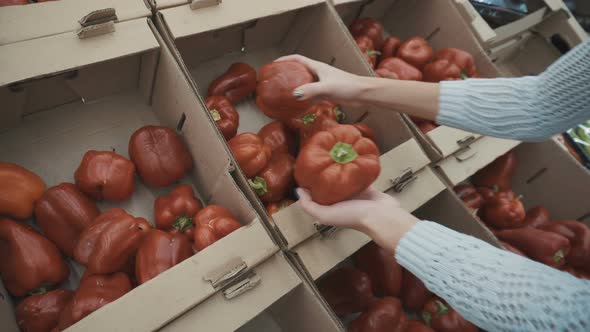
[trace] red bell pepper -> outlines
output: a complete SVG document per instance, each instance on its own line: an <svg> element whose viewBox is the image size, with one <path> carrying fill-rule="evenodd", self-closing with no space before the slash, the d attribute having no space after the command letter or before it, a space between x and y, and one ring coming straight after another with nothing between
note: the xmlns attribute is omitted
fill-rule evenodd
<svg viewBox="0 0 590 332"><path fill-rule="evenodd" d="M519 198L511 191L499 192L493 197L487 200L483 206L478 210L478 216L487 224L495 228L503 229L516 228L523 226L526 213L523 205Z"/></svg>
<svg viewBox="0 0 590 332"><path fill-rule="evenodd" d="M297 145L296 138L294 135L284 123L277 121L269 123L260 129L258 135L263 141L267 145L271 148L273 154L278 153L288 153L294 156L296 152Z"/></svg>
<svg viewBox="0 0 590 332"><path fill-rule="evenodd" d="M169 128L160 126L144 126L134 132L129 141L129 145L128 149L130 158L136 166L139 174L145 184L155 187L161 187L170 185L182 179L193 167L193 160L190 151L180 136L173 130Z"/></svg>
<svg viewBox="0 0 590 332"><path fill-rule="evenodd" d="M497 188L500 191L511 190L512 186L512 177L513 177L517 167L517 161L514 151L509 151L484 168L477 172L472 178L473 184L479 187Z"/></svg>
<svg viewBox="0 0 590 332"><path fill-rule="evenodd" d="M266 167L271 158L272 152L271 147L265 144L259 136L253 133L242 133L231 139L228 143L229 147L231 150L236 161L244 173L245 176L249 178L253 177Z"/></svg>
<svg viewBox="0 0 590 332"><path fill-rule="evenodd" d="M387 38L386 38L381 49L381 55L380 57L381 61L382 61L387 58L395 56L401 44L401 40L400 39L396 37L391 36Z"/></svg>
<svg viewBox="0 0 590 332"><path fill-rule="evenodd" d="M119 272L135 254L146 234L151 230L151 226L149 222L143 218L137 218L129 214L124 210L120 208L111 208L98 216L89 227L84 230L80 236L79 241L74 251L74 257L80 263L87 266L87 270L92 274L106 274Z"/></svg>
<svg viewBox="0 0 590 332"><path fill-rule="evenodd" d="M134 190L135 172L135 165L129 159L110 151L94 151L92 150L85 153L81 162L74 175L76 185L81 191L96 200L100 200L115 201L119 202L128 200L132 195Z"/></svg>
<svg viewBox="0 0 590 332"><path fill-rule="evenodd" d="M435 297L428 301L425 305L422 311L422 317L425 323L436 331L439 332L477 332L479 329L473 324L466 320L443 300Z"/></svg>
<svg viewBox="0 0 590 332"><path fill-rule="evenodd" d="M194 249L198 251L202 250L241 227L241 225L233 214L227 209L221 206L213 205L209 205L197 213L194 218L195 228L194 245Z"/></svg>
<svg viewBox="0 0 590 332"><path fill-rule="evenodd" d="M484 203L484 199L483 198L473 185L465 184L461 184L463 185L458 185L454 187L454 191L457 195L465 204L468 208L475 210L479 209Z"/></svg>
<svg viewBox="0 0 590 332"><path fill-rule="evenodd" d="M193 250L190 242L186 237L181 234L171 234L155 229L147 235L141 244L136 254L135 273L138 284L142 284L183 261L193 255Z"/></svg>
<svg viewBox="0 0 590 332"><path fill-rule="evenodd" d="M459 80L461 79L461 68L455 64L447 60L437 60L433 62L426 65L423 70L423 77L424 81L437 83L442 81Z"/></svg>
<svg viewBox="0 0 590 332"><path fill-rule="evenodd" d="M326 131L318 132L304 145L297 158L295 168L295 177L298 184L302 187L310 190L312 199L319 204L330 205L347 199L361 192L374 182L381 170L379 159L379 149L370 139L364 138L354 126L338 124Z"/></svg>
<svg viewBox="0 0 590 332"><path fill-rule="evenodd" d="M14 296L23 296L30 292L37 292L42 291L51 286L56 285L67 279L69 275L69 270L57 247L47 239L29 227L25 225L9 219L0 217L0 275L7 290Z"/></svg>
<svg viewBox="0 0 590 332"><path fill-rule="evenodd" d="M376 71L379 76L383 78L392 78L401 80L405 80L422 81L422 73L415 67L409 64L400 58L395 57L391 57L381 61Z"/></svg>
<svg viewBox="0 0 590 332"><path fill-rule="evenodd" d="M430 292L422 281L406 269L402 269L403 273L402 282L401 293L400 297L405 308L406 308L412 311L417 311L421 310L425 303L432 297L432 293Z"/></svg>
<svg viewBox="0 0 590 332"><path fill-rule="evenodd" d="M511 245L503 241L500 241L501 244L504 248L505 249L511 252L524 257L527 257L522 251Z"/></svg>
<svg viewBox="0 0 590 332"><path fill-rule="evenodd" d="M6 6L21 5L26 5L30 4L28 0L1 0L0 3L0 7Z"/></svg>
<svg viewBox="0 0 590 332"><path fill-rule="evenodd" d="M261 171L256 177L248 180L250 186L256 193L264 203L277 202L284 198L292 188L294 184L293 177L295 158L291 155L287 153L274 154L266 168Z"/></svg>
<svg viewBox="0 0 590 332"><path fill-rule="evenodd" d="M541 206L537 206L527 210L524 222L524 227L535 228L541 228L545 225L549 224L551 220L550 214L548 210Z"/></svg>
<svg viewBox="0 0 590 332"><path fill-rule="evenodd" d="M266 209L269 216L271 216L276 213L285 208L295 203L295 201L287 199L276 202L275 202L267 204Z"/></svg>
<svg viewBox="0 0 590 332"><path fill-rule="evenodd" d="M425 65L431 61L433 56L433 50L426 40L420 37L414 37L407 40L401 44L397 53L397 57L402 59L411 65L421 70L423 69Z"/></svg>
<svg viewBox="0 0 590 332"><path fill-rule="evenodd" d="M62 184L49 188L40 200L35 205L35 215L37 223L41 228L46 236L67 256L72 257L74 249L81 233L100 213L96 203L81 192L78 189L74 184L68 183L62 183Z"/></svg>
<svg viewBox="0 0 590 332"><path fill-rule="evenodd" d="M182 184L176 187L170 194L163 196L159 196L154 203L154 209L155 223L157 228L174 233L180 233L185 234L188 239L192 242L194 235L193 221L192 218L202 207L201 203L195 196L193 188L189 185Z"/></svg>
<svg viewBox="0 0 590 332"><path fill-rule="evenodd" d="M30 296L21 301L17 306L15 312L16 320L19 327L23 332L48 332L57 326L60 314L64 309L74 295L73 291L61 289L57 289L46 293Z"/></svg>
<svg viewBox="0 0 590 332"><path fill-rule="evenodd" d="M300 131L303 127L312 125L314 123L322 119L329 119L337 122L341 122L344 120L345 116L344 112L340 109L338 105L330 101L324 100L316 103L307 110L303 115L289 119L285 123L288 127L294 130Z"/></svg>
<svg viewBox="0 0 590 332"><path fill-rule="evenodd" d="M375 68L377 62L377 58L380 52L375 50L374 42L368 37L364 35L362 35L355 38L355 42L372 68Z"/></svg>
<svg viewBox="0 0 590 332"><path fill-rule="evenodd" d="M354 258L358 269L366 273L370 278L373 289L373 293L379 296L399 296L402 282L402 268L395 259L393 252L389 252L373 242L371 242L356 252Z"/></svg>
<svg viewBox="0 0 590 332"><path fill-rule="evenodd" d="M310 116L304 121L304 125L299 131L300 146L302 147L306 145L309 140L318 132L325 131L333 127L338 125L338 122L334 120L330 117L321 117L313 118Z"/></svg>
<svg viewBox="0 0 590 332"><path fill-rule="evenodd" d="M350 27L350 31L353 37L366 36L371 39L376 49L381 49L383 42L383 26L377 21L373 19L369 18L364 18L356 20L352 23Z"/></svg>
<svg viewBox="0 0 590 332"><path fill-rule="evenodd" d="M33 214L33 210L35 202L40 199L45 191L45 184L41 178L36 174L18 165L0 161L0 194L0 215L5 215L20 219L25 219L30 218Z"/></svg>
<svg viewBox="0 0 590 332"><path fill-rule="evenodd" d="M296 99L293 94L294 90L304 84L311 83L315 81L314 75L302 64L292 61L279 61L264 65L260 70L259 75L259 81L256 90L257 97L256 102L259 109L266 115L271 118L284 121L302 114L312 105L312 101Z"/></svg>
<svg viewBox="0 0 590 332"><path fill-rule="evenodd" d="M254 92L257 84L257 77L256 70L247 64L243 63L233 63L224 74L213 81L208 88L208 96L225 96L233 104L237 103Z"/></svg>
<svg viewBox="0 0 590 332"><path fill-rule="evenodd" d="M364 312L351 323L348 332L405 332L407 319L399 299L392 297L384 297L384 298L374 301L365 312Z"/></svg>
<svg viewBox="0 0 590 332"><path fill-rule="evenodd" d="M475 61L472 55L469 53L460 49L454 48L445 48L437 51L434 57L435 60L446 60L456 65L461 69L461 73L460 78L464 79L470 77L474 77L476 74L476 70Z"/></svg>
<svg viewBox="0 0 590 332"><path fill-rule="evenodd" d="M496 236L501 240L519 249L529 257L535 260L550 266L558 268L564 265L568 254L570 250L570 244L568 239L561 235L547 231L529 228L504 230L496 232Z"/></svg>
<svg viewBox="0 0 590 332"><path fill-rule="evenodd" d="M406 330L405 328L404 332L435 332L433 329L423 324L422 322L418 321L410 320L412 321L407 321L406 326Z"/></svg>
<svg viewBox="0 0 590 332"><path fill-rule="evenodd" d="M372 303L376 300L372 291L372 287L370 277L364 272L352 267L346 266L333 271L320 281L318 286L321 294L337 315L346 315L363 311Z"/></svg>
<svg viewBox="0 0 590 332"><path fill-rule="evenodd" d="M353 124L352 124L355 128L359 130L362 136L369 139L375 143L376 145L378 144L376 135L374 131L366 124L364 123L358 122Z"/></svg>
<svg viewBox="0 0 590 332"><path fill-rule="evenodd" d="M64 310L60 314L57 330L62 331L99 309L123 296L132 289L132 285L126 274L122 273L116 273L111 275L91 275L81 280L79 287L73 297Z"/></svg>
<svg viewBox="0 0 590 332"><path fill-rule="evenodd" d="M586 225L580 222L573 220L565 220L559 221L551 222L541 227L542 230L549 231L563 236L569 240L571 248L565 259L569 265L577 269L590 273L590 228Z"/></svg>
<svg viewBox="0 0 590 332"><path fill-rule="evenodd" d="M207 107L216 125L226 140L229 140L235 136L237 132L239 124L239 115L232 104L229 99L223 96L210 96L205 101Z"/></svg>

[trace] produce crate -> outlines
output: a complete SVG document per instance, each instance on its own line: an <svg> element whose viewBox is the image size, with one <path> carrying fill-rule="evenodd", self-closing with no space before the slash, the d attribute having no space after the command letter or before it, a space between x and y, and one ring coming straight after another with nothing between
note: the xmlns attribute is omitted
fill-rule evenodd
<svg viewBox="0 0 590 332"><path fill-rule="evenodd" d="M579 24L562 0L544 0L545 6L516 21L494 29L483 19L468 0L455 0L455 4L462 14L464 20L502 76L515 76L536 75L544 70L564 53L587 39L588 35Z"/></svg>
<svg viewBox="0 0 590 332"><path fill-rule="evenodd" d="M477 219L473 215L471 211L467 209L457 197L451 189L446 189L413 213L420 219L434 221L459 232L476 237L497 247L501 247L499 243L488 229ZM305 268L309 273L308 277L318 286L324 278L338 268L345 266L354 266L353 256L357 250L349 252L347 256L340 257L336 265L327 265L325 262L323 249L310 242L295 253L300 258L305 257L303 264ZM356 316L355 314L346 316L340 316L339 320L345 329ZM342 245L347 241L354 241L353 237L346 239L340 236L343 232L340 232L333 240ZM407 312L407 316L420 321L419 313ZM318 287L318 292L321 297L321 291ZM327 255L332 254L328 251ZM363 241L363 245L367 243Z"/></svg>
<svg viewBox="0 0 590 332"><path fill-rule="evenodd" d="M579 163L557 142L552 140L538 143L523 143L515 148L517 163L517 169L512 182L514 192L522 196L522 202L526 208L542 205L550 211L553 220L578 220L590 224L590 209L587 203L587 198L590 193L590 172ZM454 186L468 179L476 172L490 162L481 162L475 158L461 163L452 159L443 161L439 165L442 172L450 184ZM487 148L494 149L493 143L483 140L475 144L490 144Z"/></svg>
<svg viewBox="0 0 590 332"><path fill-rule="evenodd" d="M499 76L495 66L489 59L468 26L464 23L460 13L451 1L425 0L421 1L403 0L394 1L380 0L367 1L363 0L332 0L344 23L348 26L357 18L371 17L382 23L386 34L398 37L403 40L416 36L426 38L435 51L447 47L455 47L470 52L474 57L478 71L485 77L495 77ZM456 156L460 158L473 154L472 144L483 136L450 127L440 126L424 135L414 123L404 114L405 120L428 154L432 161L437 161L450 156ZM378 76L373 71L372 76ZM477 151L481 154L487 151Z"/></svg>
<svg viewBox="0 0 590 332"><path fill-rule="evenodd" d="M63 0L57 2L20 7L0 8L0 29L2 33L27 29L26 23L34 16L41 22L46 9L60 14L59 25L41 25L37 32L33 27L23 40L4 41L0 48L0 103L3 107L0 113L0 160L19 164L41 176L48 186L73 181L73 174L87 149L113 150L127 157L128 138L137 129L147 124L164 125L176 129L186 143L192 155L195 166L191 174L182 181L193 186L204 203L221 205L230 209L244 226L214 244L73 325L68 331L151 331L160 329L180 315L197 306L213 312L216 318L208 323L212 330L223 330L231 319L218 314L231 305L245 322L281 297L299 286L293 272L286 269L278 247L231 175L231 159L216 130L205 114L198 109L200 102L175 59L148 18L124 20L123 15L128 12L150 14L143 1L115 3L127 9L121 13L100 7L117 1ZM130 213L153 221L154 197L168 192L171 188L150 189L137 180L133 198L121 204L99 203L101 210L114 206L122 207ZM5 290L0 289L0 315L3 331L18 331L15 323L11 298ZM75 22L88 13L79 8L101 10L87 17L91 21L99 15L100 26L90 24L89 29L76 34ZM75 266L68 283L61 286L74 289L84 268L71 262ZM116 23L102 21L106 12L109 18L120 17ZM251 294L250 301L242 301L240 295ZM319 320L326 319L319 310L315 317ZM236 317L231 326L239 326Z"/></svg>
<svg viewBox="0 0 590 332"><path fill-rule="evenodd" d="M360 75L372 75L353 42L347 35L344 26L331 6L321 0L302 0L292 1L256 0L245 2L238 0L226 0L219 4L194 10L188 5L161 10L157 14L157 25L172 49L176 50L179 62L183 64L198 93L203 98L211 81L222 73L234 62L245 62L257 68L283 55L299 53ZM361 120L376 132L381 153L382 172L375 184L376 188L399 198L406 209L414 210L443 190L444 186L427 166L429 160L398 114L370 108L359 110L345 109L349 123ZM258 197L250 188L246 178L238 167L234 175L246 194L266 221L273 227L285 248L293 248L307 239L318 235L318 227L310 216L303 212L296 203L269 217ZM265 124L271 121L257 109L252 97L235 105L241 117L238 132L257 132ZM321 241L326 251L356 251L363 243L351 242L344 248L329 248L330 243ZM202 106L202 112L207 113L206 109Z"/></svg>

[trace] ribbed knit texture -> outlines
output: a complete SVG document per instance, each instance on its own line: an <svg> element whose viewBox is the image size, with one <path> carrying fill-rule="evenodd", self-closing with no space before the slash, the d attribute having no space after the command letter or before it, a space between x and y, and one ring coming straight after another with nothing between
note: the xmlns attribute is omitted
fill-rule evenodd
<svg viewBox="0 0 590 332"><path fill-rule="evenodd" d="M436 223L423 220L413 227L401 240L396 249L396 260L423 281L429 290L443 298L467 320L488 331L590 331L590 281L576 278L571 275L490 245L476 238L456 232Z"/></svg>
<svg viewBox="0 0 590 332"><path fill-rule="evenodd" d="M439 113L437 120L440 124L490 136L527 141L543 140L560 133L590 119L590 40L578 46L563 56L540 75L517 78L471 79L460 81L449 81L441 82L441 92L439 102Z"/></svg>

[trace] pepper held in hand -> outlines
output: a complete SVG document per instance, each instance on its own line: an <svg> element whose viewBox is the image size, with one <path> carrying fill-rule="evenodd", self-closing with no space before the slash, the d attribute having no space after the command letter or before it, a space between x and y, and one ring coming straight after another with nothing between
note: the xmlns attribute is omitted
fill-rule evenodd
<svg viewBox="0 0 590 332"><path fill-rule="evenodd" d="M297 100L293 95L293 91L300 86L305 84L314 82L314 77L305 66L297 62L291 61L279 61L265 65L260 69L259 80L256 91L257 94L256 103L263 113L272 118L282 120L286 120L301 114L310 107L312 102L308 100Z"/></svg>
<svg viewBox="0 0 590 332"><path fill-rule="evenodd" d="M131 290L132 286L128 276L120 272L110 275L91 275L81 279L79 288L75 293L72 299L60 315L59 322L57 329L61 331L71 326L97 310L121 297Z"/></svg>
<svg viewBox="0 0 590 332"><path fill-rule="evenodd" d="M196 226L194 237L194 249L198 251L202 250L241 227L241 225L229 210L221 206L213 205L209 205L197 213L194 218L195 228Z"/></svg>
<svg viewBox="0 0 590 332"><path fill-rule="evenodd" d="M421 69L432 59L433 55L433 51L432 49L426 40L420 37L414 37L407 40L400 46L398 51L397 56L416 68Z"/></svg>
<svg viewBox="0 0 590 332"><path fill-rule="evenodd" d="M571 249L566 258L568 265L580 270L590 273L590 228L586 225L580 222L573 220L565 220L561 221L557 221L546 224L541 229L561 235L567 238L570 243Z"/></svg>
<svg viewBox="0 0 590 332"><path fill-rule="evenodd" d="M337 315L347 315L365 310L375 299L372 290L371 280L366 273L351 267L343 267L333 271L319 283L319 289L322 295Z"/></svg>
<svg viewBox="0 0 590 332"><path fill-rule="evenodd" d="M192 169L193 165L193 159L187 147L178 134L170 128L158 126L144 126L134 132L129 141L129 156L136 166L139 174L143 181L150 186L159 187L167 186L183 178L188 171Z"/></svg>
<svg viewBox="0 0 590 332"><path fill-rule="evenodd" d="M135 265L136 277L139 284L142 284L162 273L193 255L193 251L189 240L181 234L171 234L156 229L151 231L145 238L142 243L137 252Z"/></svg>
<svg viewBox="0 0 590 332"><path fill-rule="evenodd" d="M213 81L210 85L208 91L208 96L225 96L230 102L235 104L251 94L255 91L257 82L255 69L244 63L233 63L224 74Z"/></svg>
<svg viewBox="0 0 590 332"><path fill-rule="evenodd" d="M253 133L242 133L229 141L228 144L238 164L244 173L246 177L250 178L256 176L256 174L266 167L271 158L272 152L270 146L266 145L259 136Z"/></svg>
<svg viewBox="0 0 590 332"><path fill-rule="evenodd" d="M18 304L15 311L16 319L19 328L24 332L48 332L57 326L60 314L64 309L74 294L71 290L58 289L46 293L29 296Z"/></svg>
<svg viewBox="0 0 590 332"><path fill-rule="evenodd" d="M169 195L163 196L159 196L154 203L154 212L156 227L163 230L185 234L192 242L193 234L193 222L192 218L202 207L201 203L195 196L193 189L190 185L183 184L176 187Z"/></svg>
<svg viewBox="0 0 590 332"><path fill-rule="evenodd" d="M519 249L532 259L550 266L558 268L564 265L566 261L565 257L567 256L570 250L570 244L567 238L558 234L542 230L527 228L503 230L496 233L496 236L501 240Z"/></svg>
<svg viewBox="0 0 590 332"><path fill-rule="evenodd" d="M401 303L397 298L391 297L385 297L372 303L368 309L352 322L349 328L349 332L406 332L406 316L403 310Z"/></svg>
<svg viewBox="0 0 590 332"><path fill-rule="evenodd" d="M10 219L0 218L0 275L7 290L14 296L23 296L30 292L58 284L68 278L69 270L57 247L47 239L29 227Z"/></svg>
<svg viewBox="0 0 590 332"><path fill-rule="evenodd" d="M42 179L34 173L18 165L0 161L0 215L4 214L19 219L26 219L32 216L34 204L43 194L45 190L45 185Z"/></svg>
<svg viewBox="0 0 590 332"><path fill-rule="evenodd" d="M87 266L87 271L92 274L107 274L117 272L122 270L129 260L136 252L143 238L151 228L151 226L148 221L142 218L137 218L127 213L123 209L117 208L113 208L104 212L93 221L92 225L85 229L80 236L79 241L75 249L74 254L75 259L80 263Z"/></svg>
<svg viewBox="0 0 590 332"><path fill-rule="evenodd" d="M380 173L379 151L376 145L369 139L362 137L360 132L352 125L337 125L327 130L315 134L302 149L297 158L295 168L295 178L300 186L309 190L314 201L320 204L329 205L345 200L361 192L371 185Z"/></svg>
<svg viewBox="0 0 590 332"><path fill-rule="evenodd" d="M436 331L439 332L477 332L479 329L473 324L466 320L461 316L442 299L432 298L424 307L422 313L422 317L425 323Z"/></svg>
<svg viewBox="0 0 590 332"><path fill-rule="evenodd" d="M216 125L226 140L233 138L236 135L239 124L239 115L227 97L219 96L210 96L205 101L207 107Z"/></svg>
<svg viewBox="0 0 590 332"><path fill-rule="evenodd" d="M36 220L46 236L67 256L72 257L74 249L81 233L100 213L100 212L94 201L89 198L78 190L76 186L70 183L63 183L59 185L49 188L35 206L35 214Z"/></svg>
<svg viewBox="0 0 590 332"><path fill-rule="evenodd" d="M373 288L374 294L388 296L398 296L400 292L402 280L402 268L395 259L394 254L380 247L372 241L359 250L355 255L356 266L370 277Z"/></svg>
<svg viewBox="0 0 590 332"><path fill-rule="evenodd" d="M128 159L111 151L95 151L91 150L84 154L82 161L74 175L76 186L84 193L96 200L100 200L115 201L119 202L128 200L133 194L134 188L135 165Z"/></svg>
<svg viewBox="0 0 590 332"><path fill-rule="evenodd" d="M266 168L261 171L256 177L248 180L250 186L257 194L264 203L281 201L292 188L293 184L293 172L295 161L294 157L287 153L274 154Z"/></svg>
<svg viewBox="0 0 590 332"><path fill-rule="evenodd" d="M517 228L522 226L525 218L525 210L523 205L519 198L511 191L497 193L494 197L488 199L478 212L479 217L487 224L493 227L501 229Z"/></svg>

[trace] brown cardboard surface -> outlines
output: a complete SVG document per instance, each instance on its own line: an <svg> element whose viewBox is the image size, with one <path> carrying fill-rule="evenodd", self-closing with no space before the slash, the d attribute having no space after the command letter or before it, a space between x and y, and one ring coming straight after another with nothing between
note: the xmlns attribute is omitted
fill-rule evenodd
<svg viewBox="0 0 590 332"><path fill-rule="evenodd" d="M112 53L103 57L102 61L72 71L76 63L64 68L65 73L56 75L48 68L40 68L51 77L33 80L23 73L14 72L27 81L17 87L1 87L0 103L18 106L7 110L16 121L0 133L0 153L3 161L15 162L39 174L49 186L73 181L73 174L85 152L90 149L115 151L126 157L129 137L137 129L145 124L165 125L177 129L192 153L195 163L192 174L180 181L194 186L199 197L207 204L220 204L231 210L244 226L211 246L96 312L71 327L68 331L149 331L158 329L179 315L220 291L224 291L225 284L217 288L204 278L213 271L218 271L239 259L248 271L279 251L259 217L238 187L230 173L230 159L224 146L219 142L216 130L203 112L195 112L195 106L200 102L168 48L160 48L161 39L149 20L142 19L118 24L144 24L145 28L137 29L132 39L153 41L135 54L130 56L123 44L119 50L106 41L94 38L86 39L84 48L103 47L112 49ZM146 187L137 179L134 195L129 201L118 204L99 202L101 210L115 206L122 207L132 214L153 220L153 202L156 196L169 192L172 187L155 189ZM83 269L78 264L67 288L74 288ZM6 301L2 299L2 317L13 315L3 309ZM55 36L36 39L43 42ZM155 82L139 82L150 79Z"/></svg>
<svg viewBox="0 0 590 332"><path fill-rule="evenodd" d="M383 25L387 35L397 36L403 40L416 36L427 38L429 43L435 50L447 47L456 47L468 51L474 56L478 70L484 77L498 77L498 72L488 58L467 26L463 21L460 13L450 1L417 1L405 0L392 2L383 0L370 1L336 0L334 3L338 12L346 24L350 25L355 18L371 17L380 21ZM460 144L472 136L477 139L482 136L452 128L441 126L424 136L409 118L405 118L408 124L433 162L437 161L450 155L468 144Z"/></svg>
<svg viewBox="0 0 590 332"><path fill-rule="evenodd" d="M324 3L303 7L300 2L276 4L281 10L264 11L252 16L257 19L246 23L243 19L231 21L238 24L215 30L220 24L208 23L208 15L221 15L221 6L236 6L232 1L224 2L218 6L191 11L180 7L162 10L157 17L158 26L169 40L170 46L177 50L179 59L186 67L187 73L194 83L195 91L203 98L210 82L222 73L234 62L245 62L257 68L285 54L299 53L357 74L366 76L372 74L351 40L343 31L344 26L331 7ZM433 178L420 171L430 162L397 113L370 108L362 109L344 109L350 122L361 119L375 130L382 153L382 174L376 184L381 191L387 191L394 186L393 181L402 176L406 170L411 170L418 178L398 195L414 208L424 203L443 189L431 182ZM268 220L270 227L275 227L277 237L283 240L283 244L291 248L317 232L312 219L295 204ZM241 117L238 132L257 132L265 124L272 121L257 109L253 98L249 98L235 105ZM261 214L265 214L264 208L253 191L249 187L245 178L238 170L235 175L237 181ZM254 8L267 3L266 1L259 0L249 3Z"/></svg>
<svg viewBox="0 0 590 332"><path fill-rule="evenodd" d="M39 3L31 6L10 6L0 8L0 45L12 43L77 30L80 26L78 20L93 11L108 8L114 8L119 22L150 16L151 12L143 0L62 0Z"/></svg>

